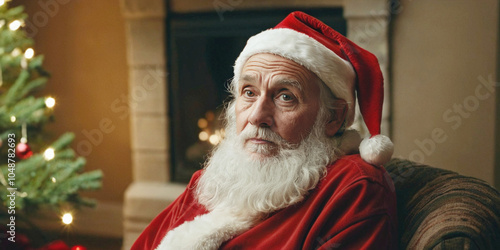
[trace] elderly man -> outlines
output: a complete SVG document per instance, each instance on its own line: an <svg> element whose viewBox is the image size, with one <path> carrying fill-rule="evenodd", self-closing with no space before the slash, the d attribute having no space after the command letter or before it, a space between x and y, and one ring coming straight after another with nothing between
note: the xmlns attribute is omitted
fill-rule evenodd
<svg viewBox="0 0 500 250"><path fill-rule="evenodd" d="M387 137L380 135L380 121L383 98L383 82L378 63L375 57L318 20L301 12L294 12L274 28L251 37L235 64L231 92L234 98L226 107L226 137L214 151L202 170L195 173L184 193L152 221L131 249L385 249L395 249L397 244L396 226L396 206L394 188L390 179L381 164L389 160L392 154L392 144ZM346 129L354 120L355 92L366 124L372 136L362 141L356 133Z"/></svg>

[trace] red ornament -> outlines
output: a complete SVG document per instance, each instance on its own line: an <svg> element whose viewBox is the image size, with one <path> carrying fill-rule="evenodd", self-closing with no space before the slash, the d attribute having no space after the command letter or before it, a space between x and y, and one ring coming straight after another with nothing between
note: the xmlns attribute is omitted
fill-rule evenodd
<svg viewBox="0 0 500 250"><path fill-rule="evenodd" d="M31 149L27 143L22 143L21 141L16 147L15 152L16 156L20 159L26 159L32 156L33 153Z"/></svg>
<svg viewBox="0 0 500 250"><path fill-rule="evenodd" d="M83 246L79 245L76 245L72 247L71 250L85 250L87 249Z"/></svg>
<svg viewBox="0 0 500 250"><path fill-rule="evenodd" d="M39 250L70 250L69 246L61 240L56 240L40 248L37 249Z"/></svg>

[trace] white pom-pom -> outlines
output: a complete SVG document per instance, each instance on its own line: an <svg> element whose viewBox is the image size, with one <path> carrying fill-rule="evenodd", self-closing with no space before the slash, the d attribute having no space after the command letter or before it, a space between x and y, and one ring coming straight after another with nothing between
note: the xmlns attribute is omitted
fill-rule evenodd
<svg viewBox="0 0 500 250"><path fill-rule="evenodd" d="M394 151L394 146L391 140L387 136L381 135L377 135L371 138L364 138L359 147L361 158L365 161L369 163L377 166L382 165L390 161L391 158Z"/></svg>

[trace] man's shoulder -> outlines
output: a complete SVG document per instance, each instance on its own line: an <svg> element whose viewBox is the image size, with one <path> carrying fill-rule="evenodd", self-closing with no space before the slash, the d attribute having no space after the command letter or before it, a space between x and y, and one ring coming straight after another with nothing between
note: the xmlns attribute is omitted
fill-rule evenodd
<svg viewBox="0 0 500 250"><path fill-rule="evenodd" d="M327 168L327 173L324 179L333 179L340 178L344 181L350 182L354 182L364 180L377 183L381 183L386 184L388 175L383 166L378 166L372 165L366 162L361 158L359 154L354 154L352 155L347 155L340 158L331 164Z"/></svg>
<svg viewBox="0 0 500 250"><path fill-rule="evenodd" d="M372 165L366 162L358 155L347 155L340 158L336 161L328 166L327 173L319 185L317 191L320 194L326 194L333 199L341 199L345 201L346 197L355 197L360 200L366 200L373 204L374 207L378 207L392 215L395 214L396 200L395 189L391 178L383 166L378 166ZM373 212L381 212L372 208Z"/></svg>

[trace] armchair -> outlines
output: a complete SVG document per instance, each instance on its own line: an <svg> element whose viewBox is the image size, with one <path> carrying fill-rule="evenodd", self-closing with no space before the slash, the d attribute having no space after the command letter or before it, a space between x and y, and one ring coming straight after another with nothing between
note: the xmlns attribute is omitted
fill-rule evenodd
<svg viewBox="0 0 500 250"><path fill-rule="evenodd" d="M400 245L400 249L500 249L500 193L485 182L475 178L463 176L451 171L436 168L400 159L393 159L384 166L394 182L397 197Z"/></svg>

